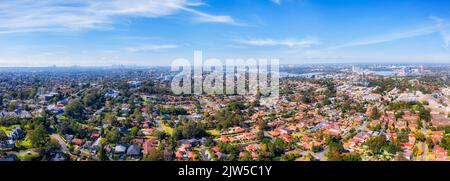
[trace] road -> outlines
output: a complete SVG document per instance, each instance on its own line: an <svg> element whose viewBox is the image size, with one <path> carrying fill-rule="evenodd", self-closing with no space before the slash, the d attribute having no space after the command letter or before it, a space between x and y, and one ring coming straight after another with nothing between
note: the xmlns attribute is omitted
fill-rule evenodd
<svg viewBox="0 0 450 181"><path fill-rule="evenodd" d="M60 136L59 134L54 133L50 135L52 136L51 137L57 140L60 146L61 146L61 150L66 154L70 154L69 150L65 142Z"/></svg>
<svg viewBox="0 0 450 181"><path fill-rule="evenodd" d="M423 141L421 144L423 152L421 156L421 161L425 161L428 150L428 149L425 143Z"/></svg>
<svg viewBox="0 0 450 181"><path fill-rule="evenodd" d="M312 152L310 152L312 156L321 161L325 161L326 160L325 155L325 154L328 150L328 146L325 146L322 151L315 153L311 151Z"/></svg>
<svg viewBox="0 0 450 181"><path fill-rule="evenodd" d="M422 162L423 161L426 161L426 156L429 150L428 151L428 147L426 143L427 142L421 142L421 145L423 152L420 158ZM427 135L428 133L428 131L426 123L424 121L423 126L423 128L421 130L424 135Z"/></svg>
<svg viewBox="0 0 450 181"><path fill-rule="evenodd" d="M357 131L362 131L366 130L366 129L368 122L366 121L364 122L363 123L363 124L359 126L358 125Z"/></svg>

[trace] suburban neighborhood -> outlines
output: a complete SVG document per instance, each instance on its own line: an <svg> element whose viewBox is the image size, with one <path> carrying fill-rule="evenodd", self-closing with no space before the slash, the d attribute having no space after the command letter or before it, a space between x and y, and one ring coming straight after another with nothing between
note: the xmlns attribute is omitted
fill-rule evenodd
<svg viewBox="0 0 450 181"><path fill-rule="evenodd" d="M342 65L338 66L316 65L292 66L282 66L281 71L287 74L280 79L280 97L275 103L265 104L262 98L268 96L258 92L251 95L175 95L170 91L170 80L175 74L165 67L149 68L60 68L20 71L5 69L0 72L0 160L5 161L213 161L263 161L268 160L281 161L449 161L450 137L450 72L440 69L440 65ZM379 75L377 69L391 71L389 75Z"/></svg>

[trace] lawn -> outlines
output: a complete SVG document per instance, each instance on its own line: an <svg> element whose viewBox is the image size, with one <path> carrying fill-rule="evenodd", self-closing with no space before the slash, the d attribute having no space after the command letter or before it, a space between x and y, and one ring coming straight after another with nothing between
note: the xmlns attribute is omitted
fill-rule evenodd
<svg viewBox="0 0 450 181"><path fill-rule="evenodd" d="M155 136L144 136L145 139L153 139L154 140L158 138Z"/></svg>
<svg viewBox="0 0 450 181"><path fill-rule="evenodd" d="M206 131L206 132L213 136L217 136L216 137L221 135L219 130L213 129L209 130Z"/></svg>
<svg viewBox="0 0 450 181"><path fill-rule="evenodd" d="M162 127L165 132L172 136L173 136L174 129L169 126L168 126L165 124L161 124Z"/></svg>
<svg viewBox="0 0 450 181"><path fill-rule="evenodd" d="M31 148L32 146L31 142L28 138L27 136L24 140L17 141L15 144L15 146L19 148L22 147L27 148Z"/></svg>
<svg viewBox="0 0 450 181"><path fill-rule="evenodd" d="M17 155L18 158L23 161L31 161L35 159L40 157L40 154L35 152L25 152L27 153L22 153Z"/></svg>
<svg viewBox="0 0 450 181"><path fill-rule="evenodd" d="M9 126L0 126L0 131L4 132L6 134L11 134L13 129L21 126L19 125L13 125Z"/></svg>

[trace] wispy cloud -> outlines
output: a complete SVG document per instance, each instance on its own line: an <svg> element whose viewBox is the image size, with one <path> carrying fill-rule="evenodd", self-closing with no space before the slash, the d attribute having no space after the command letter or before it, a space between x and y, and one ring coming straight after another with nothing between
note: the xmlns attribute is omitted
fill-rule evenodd
<svg viewBox="0 0 450 181"><path fill-rule="evenodd" d="M427 26L409 30L407 30L400 32L387 34L379 36L356 41L328 48L331 49L337 49L351 47L377 44L394 41L402 39L417 37L431 34L436 33L440 34L446 48L450 47L450 25L445 21L447 20L437 17L431 16L430 19L434 21L434 24Z"/></svg>
<svg viewBox="0 0 450 181"><path fill-rule="evenodd" d="M163 44L161 45L146 45L133 47L129 47L125 48L126 51L131 52L139 52L156 51L166 49L172 49L180 47L178 46L180 45L167 44Z"/></svg>
<svg viewBox="0 0 450 181"><path fill-rule="evenodd" d="M272 2L276 4L281 5L282 1L283 0L271 0Z"/></svg>
<svg viewBox="0 0 450 181"><path fill-rule="evenodd" d="M447 49L450 45L450 25L446 20L435 16L431 16L430 19L431 19L436 23L437 27L438 30L443 40L444 44L444 45Z"/></svg>
<svg viewBox="0 0 450 181"><path fill-rule="evenodd" d="M237 24L235 20L230 16L209 14L192 9L205 3L199 0L116 0L112 1L96 0L74 0L70 1L62 0L41 0L37 1L31 0L2 0L0 3L0 33L34 32L39 31L52 31L62 29L66 30L71 29L101 28L110 27L115 23L118 17L139 17L154 18L172 15L182 12L188 12L199 22Z"/></svg>
<svg viewBox="0 0 450 181"><path fill-rule="evenodd" d="M236 42L242 44L246 45L259 46L278 46L297 47L308 47L319 44L319 41L315 38L306 38L301 40L293 39L276 40L274 39L254 39L240 40L236 40Z"/></svg>
<svg viewBox="0 0 450 181"><path fill-rule="evenodd" d="M431 27L427 27L415 29L397 33L388 34L357 41L355 41L348 43L332 47L329 49L337 49L350 47L366 45L370 45L383 43L392 41L402 39L410 38L420 36L431 34L436 32L437 30L435 26L429 26Z"/></svg>
<svg viewBox="0 0 450 181"><path fill-rule="evenodd" d="M234 25L245 25L235 21L231 16L221 15L213 15L198 11L190 8L185 8L184 6L183 10L190 12L198 16L193 19L197 21L197 22L214 23L222 23Z"/></svg>

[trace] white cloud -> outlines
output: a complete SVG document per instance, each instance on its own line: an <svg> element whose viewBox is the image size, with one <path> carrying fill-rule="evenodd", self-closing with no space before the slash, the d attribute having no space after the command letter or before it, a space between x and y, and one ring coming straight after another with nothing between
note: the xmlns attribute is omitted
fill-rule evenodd
<svg viewBox="0 0 450 181"><path fill-rule="evenodd" d="M450 45L450 24L447 23L445 19L439 18L440 17L431 16L430 19L432 19L436 24L438 30L443 40L444 44L444 45L447 49Z"/></svg>
<svg viewBox="0 0 450 181"><path fill-rule="evenodd" d="M444 45L447 49L450 45L450 24L447 23L446 20L438 17L431 16L430 19L434 21L434 25L427 26L410 30L406 30L401 32L387 34L380 36L352 42L336 46L329 48L330 49L337 49L350 47L359 46L378 44L397 40L416 37L421 36L427 35L435 33L439 33L444 43Z"/></svg>
<svg viewBox="0 0 450 181"><path fill-rule="evenodd" d="M97 28L104 28L111 27L115 22L117 17L139 17L154 18L172 15L182 12L189 12L198 22L218 23L237 24L233 18L229 16L209 14L191 9L204 4L199 0L113 0L109 1L101 0L74 0L70 1L62 0L2 0L0 3L0 33L7 33L28 32L76 29Z"/></svg>
<svg viewBox="0 0 450 181"><path fill-rule="evenodd" d="M156 51L166 49L172 49L180 47L178 45L168 44L164 44L162 45L146 45L134 47L129 47L125 48L126 51L133 52L141 52L152 51Z"/></svg>
<svg viewBox="0 0 450 181"><path fill-rule="evenodd" d="M271 0L272 2L276 4L281 5L282 1L283 0Z"/></svg>
<svg viewBox="0 0 450 181"><path fill-rule="evenodd" d="M308 47L319 44L319 42L317 39L313 38L306 38L301 40L291 39L278 40L272 39L256 39L240 40L235 41L237 42L245 45L260 46L278 46L297 47Z"/></svg>
<svg viewBox="0 0 450 181"><path fill-rule="evenodd" d="M242 25L244 24L237 23L232 17L223 15L213 15L205 13L189 8L181 8L184 10L192 13L198 16L194 19L199 22L214 23L222 23L236 25Z"/></svg>
<svg viewBox="0 0 450 181"><path fill-rule="evenodd" d="M397 33L388 34L376 37L369 38L364 40L355 41L345 44L329 48L332 49L337 49L350 47L366 45L370 45L383 43L392 41L402 39L410 38L420 36L431 34L436 32L436 27L434 26L429 26L431 27L427 27L415 29Z"/></svg>

